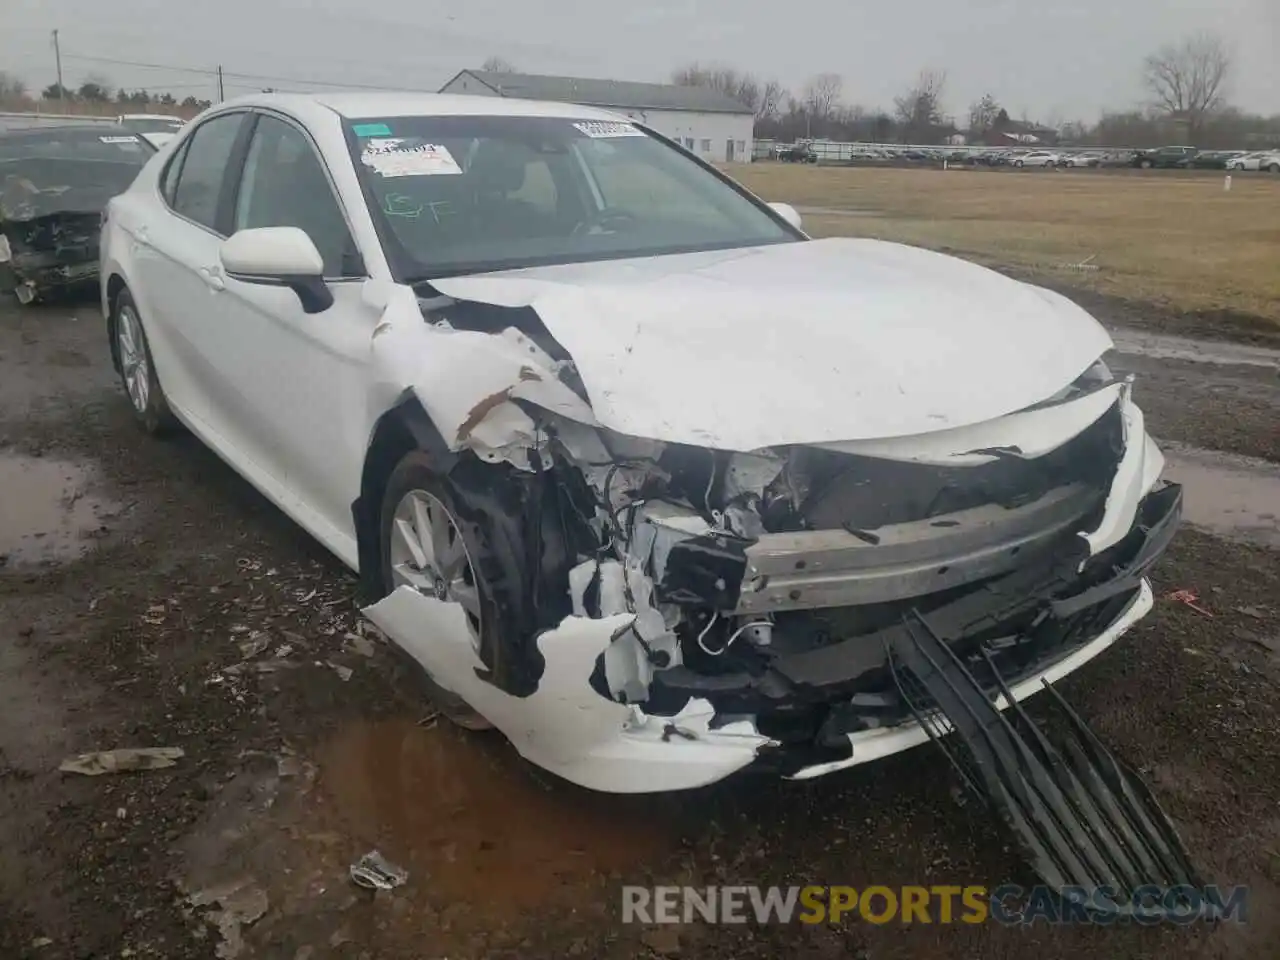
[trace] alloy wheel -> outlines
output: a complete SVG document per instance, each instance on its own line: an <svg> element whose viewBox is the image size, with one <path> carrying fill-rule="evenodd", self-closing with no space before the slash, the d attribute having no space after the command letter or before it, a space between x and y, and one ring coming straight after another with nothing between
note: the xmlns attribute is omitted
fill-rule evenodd
<svg viewBox="0 0 1280 960"><path fill-rule="evenodd" d="M132 404L139 414L145 413L148 407L150 386L150 371L144 335L136 313L131 305L123 305L117 319L117 341L123 379Z"/></svg>
<svg viewBox="0 0 1280 960"><path fill-rule="evenodd" d="M456 520L440 500L425 490L415 489L406 492L397 505L393 516L390 534L390 566L395 587L407 585L425 594L446 602L457 602L464 608L477 653L480 649L482 618L480 594L473 564Z"/></svg>

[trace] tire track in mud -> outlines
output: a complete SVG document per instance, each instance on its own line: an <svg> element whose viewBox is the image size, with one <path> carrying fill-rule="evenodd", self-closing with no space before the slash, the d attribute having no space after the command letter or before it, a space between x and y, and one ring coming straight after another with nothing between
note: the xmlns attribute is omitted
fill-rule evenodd
<svg viewBox="0 0 1280 960"><path fill-rule="evenodd" d="M1147 416L1148 429L1161 440L1175 441L1208 451L1218 451L1280 462L1280 350L1225 343L1197 341L1122 328L1112 332L1117 349L1107 357L1115 373L1135 375L1134 397Z"/></svg>

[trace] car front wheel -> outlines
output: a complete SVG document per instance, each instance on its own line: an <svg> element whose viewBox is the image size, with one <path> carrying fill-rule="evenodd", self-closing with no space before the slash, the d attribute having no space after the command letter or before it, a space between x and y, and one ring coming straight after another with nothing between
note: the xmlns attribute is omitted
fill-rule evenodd
<svg viewBox="0 0 1280 960"><path fill-rule="evenodd" d="M385 487L380 516L382 583L385 595L405 585L441 601L456 603L462 608L475 652L491 673L498 670L497 610L479 564L480 546L469 531L475 527L460 521L460 513L450 479L438 475L429 456L419 450L406 454L392 472ZM493 725L460 698L424 674L427 692L442 714L464 729L485 730Z"/></svg>
<svg viewBox="0 0 1280 960"><path fill-rule="evenodd" d="M1267 168L1268 172L1275 173L1280 173L1280 163L1271 163Z"/></svg>
<svg viewBox="0 0 1280 960"><path fill-rule="evenodd" d="M177 421L172 413L155 369L155 365L136 305L126 289L118 295L114 304L112 329L114 333L116 356L122 384L129 399L135 420L146 433L157 436L177 428Z"/></svg>

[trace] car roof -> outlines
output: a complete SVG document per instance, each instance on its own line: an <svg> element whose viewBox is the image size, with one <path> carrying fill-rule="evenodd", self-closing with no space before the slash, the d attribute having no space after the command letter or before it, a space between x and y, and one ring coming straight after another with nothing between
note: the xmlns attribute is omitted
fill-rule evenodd
<svg viewBox="0 0 1280 960"><path fill-rule="evenodd" d="M471 115L615 120L622 115L596 108L567 103L460 94L438 94L418 92L339 92L300 94L254 94L226 101L219 107L250 106L273 107L306 115L318 105L347 118L406 116L456 116Z"/></svg>

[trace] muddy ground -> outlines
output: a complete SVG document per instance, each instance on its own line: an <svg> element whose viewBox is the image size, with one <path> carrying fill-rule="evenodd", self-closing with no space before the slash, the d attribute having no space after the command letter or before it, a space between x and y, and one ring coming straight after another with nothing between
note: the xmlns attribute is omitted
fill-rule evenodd
<svg viewBox="0 0 1280 960"><path fill-rule="evenodd" d="M1210 880L1251 885L1250 923L1217 927L1076 929L870 925L686 927L656 931L618 923L621 883L884 884L1026 882L1027 872L983 813L958 793L943 761L930 747L806 784L743 778L684 795L621 797L587 794L528 768L498 736L462 733L435 722L411 671L360 625L352 576L190 436L157 443L136 431L109 367L102 324L92 302L20 311L0 306L0 726L0 958L279 958L640 957L662 955L717 958L1234 957L1276 956L1280 928L1280 568L1277 537L1280 385L1274 356L1130 340L1113 365L1137 373L1152 432L1176 444L1169 472L1188 483L1188 513L1203 529L1184 529L1157 570L1154 615L1062 686L1105 738L1145 773ZM63 758L86 751L138 746L180 747L186 754L171 768L90 778L57 771ZM349 883L347 865L374 847L410 871L403 888L372 896ZM1198 610L1168 597L1183 588L1196 591Z"/></svg>

